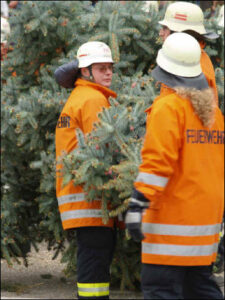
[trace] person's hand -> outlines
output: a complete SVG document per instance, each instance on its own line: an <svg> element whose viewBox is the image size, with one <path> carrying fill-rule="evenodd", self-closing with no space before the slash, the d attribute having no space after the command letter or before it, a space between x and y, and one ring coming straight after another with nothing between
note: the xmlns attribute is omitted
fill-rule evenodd
<svg viewBox="0 0 225 300"><path fill-rule="evenodd" d="M133 239L133 240L137 242L141 242L144 238L141 227L142 225L142 214L145 208L146 209L149 205L149 201L145 198L143 194L134 189L131 199L128 206L128 210L125 217L125 224L128 231L128 232Z"/></svg>

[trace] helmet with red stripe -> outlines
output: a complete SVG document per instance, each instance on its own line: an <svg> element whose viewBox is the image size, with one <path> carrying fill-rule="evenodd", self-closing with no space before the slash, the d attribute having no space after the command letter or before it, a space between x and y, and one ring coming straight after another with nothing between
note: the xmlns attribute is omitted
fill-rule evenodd
<svg viewBox="0 0 225 300"><path fill-rule="evenodd" d="M77 54L77 58L79 62L79 66L77 67L82 68L87 67L93 64L94 63L113 63L112 55L109 46L102 42L96 41L92 41L84 44L79 47Z"/></svg>
<svg viewBox="0 0 225 300"><path fill-rule="evenodd" d="M201 9L198 5L189 2L185 2L181 1L182 2L177 2L173 3L168 6L163 20L158 22L160 23L159 24L166 26L172 31L177 32L183 32L188 30L193 31L208 38L217 38L218 36L212 33L207 32L204 26L204 15Z"/></svg>

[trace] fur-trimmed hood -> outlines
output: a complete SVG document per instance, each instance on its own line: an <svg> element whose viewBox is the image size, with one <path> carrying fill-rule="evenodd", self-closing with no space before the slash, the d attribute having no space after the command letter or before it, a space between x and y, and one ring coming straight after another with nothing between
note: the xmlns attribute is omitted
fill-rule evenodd
<svg viewBox="0 0 225 300"><path fill-rule="evenodd" d="M196 114L197 114L204 126L209 127L213 125L214 121L214 117L216 105L215 97L214 92L212 88L208 88L203 90L198 90L194 88L176 87L174 87L174 89L178 95L182 97L183 98L188 98L190 101L193 107Z"/></svg>

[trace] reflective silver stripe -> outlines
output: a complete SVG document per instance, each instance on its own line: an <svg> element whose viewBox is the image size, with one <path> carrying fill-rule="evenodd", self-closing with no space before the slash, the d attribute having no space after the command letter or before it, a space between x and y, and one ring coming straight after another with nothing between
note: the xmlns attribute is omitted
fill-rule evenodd
<svg viewBox="0 0 225 300"><path fill-rule="evenodd" d="M217 252L218 243L215 243L211 245L195 246L180 245L158 244L146 243L142 242L142 253L145 254L169 255L180 256L204 256L211 255L216 252Z"/></svg>
<svg viewBox="0 0 225 300"><path fill-rule="evenodd" d="M177 225L159 224L153 223L155 224L149 223L144 223L142 224L143 228L143 232L145 233L154 234L164 235L183 236L206 236L215 234L220 232L221 224L209 225L201 225L197 226L189 225Z"/></svg>
<svg viewBox="0 0 225 300"><path fill-rule="evenodd" d="M131 223L140 223L142 219L142 214L139 212L129 212L126 214L125 221L126 224Z"/></svg>
<svg viewBox="0 0 225 300"><path fill-rule="evenodd" d="M66 203L77 202L85 200L85 194L83 193L79 193L75 194L71 194L62 196L57 198L58 200L58 205L61 205Z"/></svg>
<svg viewBox="0 0 225 300"><path fill-rule="evenodd" d="M102 213L101 210L97 209L84 209L82 210L76 210L68 211L61 213L61 220L63 221L71 219L82 218L98 218L102 217Z"/></svg>
<svg viewBox="0 0 225 300"><path fill-rule="evenodd" d="M144 207L145 208L149 207L149 201L147 202L141 201L134 198L131 198L130 202L138 204L140 207Z"/></svg>
<svg viewBox="0 0 225 300"><path fill-rule="evenodd" d="M77 283L78 291L79 296L85 297L86 298L87 297L91 299L91 297L95 297L108 296L109 294L109 283Z"/></svg>
<svg viewBox="0 0 225 300"><path fill-rule="evenodd" d="M169 179L165 177L159 176L156 175L143 172L140 172L137 177L135 181L136 182L142 182L149 185L153 185L163 187L165 187Z"/></svg>
<svg viewBox="0 0 225 300"><path fill-rule="evenodd" d="M87 288L83 287L83 288L78 287L78 292L93 292L91 293L100 292L107 292L109 291L109 287L101 287L91 288Z"/></svg>

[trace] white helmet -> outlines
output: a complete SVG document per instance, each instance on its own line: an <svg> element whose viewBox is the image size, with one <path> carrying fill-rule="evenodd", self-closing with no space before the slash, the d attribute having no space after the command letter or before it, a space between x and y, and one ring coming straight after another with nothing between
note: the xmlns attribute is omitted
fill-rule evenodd
<svg viewBox="0 0 225 300"><path fill-rule="evenodd" d="M180 32L187 30L192 30L202 35L207 34L206 30L203 23L204 21L204 15L201 9L198 5L189 2L185 2L181 1L183 2L177 2L173 3L168 6L163 20L158 22L160 24L168 27L171 31Z"/></svg>
<svg viewBox="0 0 225 300"><path fill-rule="evenodd" d="M7 39L9 34L10 34L10 26L8 20L3 17L1 17L1 43L7 43Z"/></svg>
<svg viewBox="0 0 225 300"><path fill-rule="evenodd" d="M93 64L94 63L114 63L112 57L111 51L109 47L105 43L97 41L92 41L84 44L78 49L77 54L77 58L79 62L79 68L87 67Z"/></svg>
<svg viewBox="0 0 225 300"><path fill-rule="evenodd" d="M159 66L164 70L170 73L178 76L189 77L194 77L199 75L202 73L201 64L200 66L201 49L199 44L195 38L188 34L184 33L174 33L169 35L163 44L161 49L158 52L156 61Z"/></svg>

